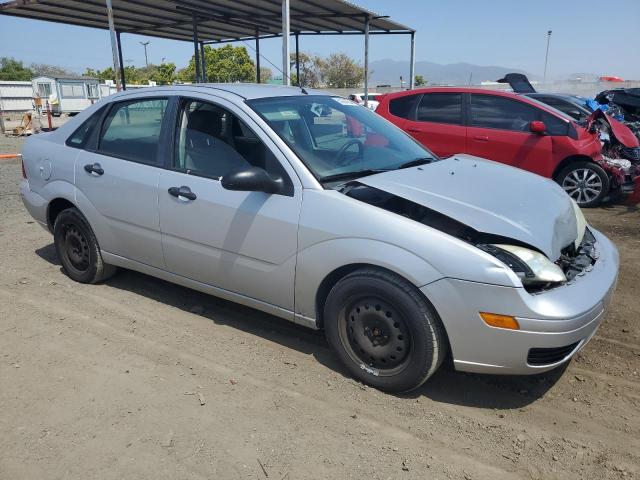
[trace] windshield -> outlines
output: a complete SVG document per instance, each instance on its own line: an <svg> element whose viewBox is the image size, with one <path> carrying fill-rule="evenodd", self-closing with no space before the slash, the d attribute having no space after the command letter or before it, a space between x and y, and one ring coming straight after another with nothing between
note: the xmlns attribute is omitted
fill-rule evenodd
<svg viewBox="0 0 640 480"><path fill-rule="evenodd" d="M353 102L339 97L301 95L301 96L268 98L246 101L290 147L321 182L348 178L351 173L355 178L380 171L392 170L435 160L436 156L422 146L401 130L370 110L362 108Z"/></svg>

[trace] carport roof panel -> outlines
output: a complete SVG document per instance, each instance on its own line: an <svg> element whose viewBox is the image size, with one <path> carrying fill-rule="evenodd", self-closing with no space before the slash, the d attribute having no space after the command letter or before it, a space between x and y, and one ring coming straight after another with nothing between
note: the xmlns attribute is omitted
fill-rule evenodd
<svg viewBox="0 0 640 480"><path fill-rule="evenodd" d="M281 18L282 0L112 0L115 28L123 33L133 33L150 36L189 41L193 40L192 17L194 13L198 18L198 36L201 41L224 41L255 37L257 28L261 36L273 36L282 34L282 23ZM324 32L363 32L365 15L370 17L370 31L382 33L413 32L410 28L343 0L290 0L290 29L292 33L299 32L319 33ZM108 29L108 21L105 0L14 0L0 4L0 13L20 17L90 27Z"/></svg>

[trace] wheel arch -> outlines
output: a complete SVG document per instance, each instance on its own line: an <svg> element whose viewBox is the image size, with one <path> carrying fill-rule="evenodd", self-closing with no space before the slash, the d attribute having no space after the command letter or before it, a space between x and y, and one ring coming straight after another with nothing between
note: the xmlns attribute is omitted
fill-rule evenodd
<svg viewBox="0 0 640 480"><path fill-rule="evenodd" d="M66 209L71 208L79 208L75 204L68 199L63 197L58 197L49 202L47 209L46 217L47 221L48 230L53 233L53 229L56 219L61 212Z"/></svg>
<svg viewBox="0 0 640 480"><path fill-rule="evenodd" d="M597 165L593 158L586 155L571 155L562 160L556 167L553 172L552 176L552 180L557 181L557 177L560 172L570 164L575 162L584 161L593 163Z"/></svg>

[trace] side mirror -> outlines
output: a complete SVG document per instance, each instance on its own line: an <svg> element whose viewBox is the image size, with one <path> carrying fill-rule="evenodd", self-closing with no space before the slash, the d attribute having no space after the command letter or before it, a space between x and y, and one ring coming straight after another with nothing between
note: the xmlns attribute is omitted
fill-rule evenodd
<svg viewBox="0 0 640 480"><path fill-rule="evenodd" d="M235 191L249 191L262 192L270 194L277 194L283 192L283 182L282 178L275 178L269 175L264 169L257 167L249 167L230 172L221 178L221 184L224 189Z"/></svg>
<svg viewBox="0 0 640 480"><path fill-rule="evenodd" d="M529 128L532 133L540 134L541 135L545 133L547 129L546 130L546 125L541 121L533 121L529 123Z"/></svg>

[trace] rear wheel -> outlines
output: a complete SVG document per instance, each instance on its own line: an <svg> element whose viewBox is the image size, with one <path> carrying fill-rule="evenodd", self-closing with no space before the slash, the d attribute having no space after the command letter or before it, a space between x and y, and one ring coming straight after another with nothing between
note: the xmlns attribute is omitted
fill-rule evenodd
<svg viewBox="0 0 640 480"><path fill-rule="evenodd" d="M75 208L69 208L62 211L56 218L54 226L54 241L57 254L67 275L72 279L81 283L97 283L107 279L116 272L116 267L105 263L102 258L96 237L83 215Z"/></svg>
<svg viewBox="0 0 640 480"><path fill-rule="evenodd" d="M606 172L598 165L592 162L586 161L578 161L570 164L566 167L557 175L556 180L570 197L573 198L580 207L591 207L599 205L609 193L610 187L610 181Z"/></svg>
<svg viewBox="0 0 640 480"><path fill-rule="evenodd" d="M329 344L353 376L374 387L391 392L405 392L419 387L435 372L445 357L447 345L443 326L434 309L416 288L404 279L388 272L364 268L350 274L338 282L328 295L324 311L325 334Z"/></svg>

